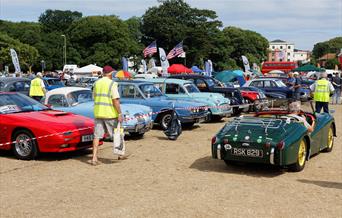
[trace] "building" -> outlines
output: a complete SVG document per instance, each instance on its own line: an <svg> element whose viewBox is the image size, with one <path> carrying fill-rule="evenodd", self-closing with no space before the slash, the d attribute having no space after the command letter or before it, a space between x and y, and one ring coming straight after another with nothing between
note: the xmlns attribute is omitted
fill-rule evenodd
<svg viewBox="0 0 342 218"><path fill-rule="evenodd" d="M270 41L269 44L269 48L268 61L291 62L294 61L294 43L290 43L282 40L276 39L278 40Z"/></svg>
<svg viewBox="0 0 342 218"><path fill-rule="evenodd" d="M294 49L294 54L293 61L298 62L296 63L301 62L302 64L310 62L311 58L311 52L306 50L304 50Z"/></svg>

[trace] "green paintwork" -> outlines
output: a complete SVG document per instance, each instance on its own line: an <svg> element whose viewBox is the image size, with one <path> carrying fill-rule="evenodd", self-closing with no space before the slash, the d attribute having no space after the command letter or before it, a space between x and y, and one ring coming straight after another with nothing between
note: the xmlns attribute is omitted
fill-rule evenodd
<svg viewBox="0 0 342 218"><path fill-rule="evenodd" d="M316 114L316 123L314 131L310 134L308 133L306 128L300 123L293 121L286 122L286 119L263 118L255 117L236 118L232 121L228 122L216 135L216 142L212 146L212 157L216 159L217 158L217 146L221 144L221 159L233 161L271 164L271 149L274 148L274 165L285 166L296 163L300 140L304 139L309 141L309 145L310 155L316 154L327 147L328 143L328 131L331 125L334 125L334 118L329 114ZM263 153L263 157L255 157L237 156L231 154L234 148L237 149L243 148L252 149L260 149ZM273 121L273 126L277 128L270 128L272 125L266 130L265 126L260 125L262 121L267 124L269 121ZM282 141L285 141L285 148L281 150L277 149L277 144ZM270 147L266 147L266 143L270 143ZM230 146L226 145L226 149L224 144L229 144ZM239 124L237 128L235 124ZM244 144L242 143L247 143L250 145Z"/></svg>

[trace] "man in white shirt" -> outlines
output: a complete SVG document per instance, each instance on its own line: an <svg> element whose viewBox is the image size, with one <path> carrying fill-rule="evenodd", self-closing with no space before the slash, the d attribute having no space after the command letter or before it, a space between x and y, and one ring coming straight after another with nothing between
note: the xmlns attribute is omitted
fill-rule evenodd
<svg viewBox="0 0 342 218"><path fill-rule="evenodd" d="M306 119L306 117L305 116L300 114L301 110L301 103L298 101L296 101L289 104L289 109L291 113L292 114L287 115L288 117L295 118L296 120L304 125L310 133L313 132L314 128L315 122L316 121L312 120L312 124L310 125Z"/></svg>

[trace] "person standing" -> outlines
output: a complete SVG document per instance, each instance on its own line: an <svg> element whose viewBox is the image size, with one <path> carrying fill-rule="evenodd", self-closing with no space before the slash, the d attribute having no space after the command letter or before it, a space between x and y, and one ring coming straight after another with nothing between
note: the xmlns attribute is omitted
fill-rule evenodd
<svg viewBox="0 0 342 218"><path fill-rule="evenodd" d="M118 91L118 86L116 82L112 81L112 76L114 69L108 65L103 68L103 77L95 82L93 90L94 102L94 109L95 125L93 145L93 155L91 163L94 165L97 165L98 161L97 155L98 151L99 140L103 137L106 132L113 139L113 134L118 122L122 122L122 119L120 103L120 97ZM119 156L118 159L124 159L123 157Z"/></svg>
<svg viewBox="0 0 342 218"><path fill-rule="evenodd" d="M329 109L328 107L330 100L330 95L334 92L334 88L332 84L328 81L326 72L322 72L324 73L321 73L321 78L315 82L315 83L310 86L311 91L313 92L315 104L315 111L316 113L320 113L322 107L325 113L329 113Z"/></svg>
<svg viewBox="0 0 342 218"><path fill-rule="evenodd" d="M301 80L299 76L299 73L296 72L292 75L294 75L295 82L293 87L294 91L294 98L296 101L300 101Z"/></svg>
<svg viewBox="0 0 342 218"><path fill-rule="evenodd" d="M292 92L292 98L295 98L295 92L294 88L295 86L296 80L293 76L293 73L291 72L288 73L288 78L286 82L286 84Z"/></svg>
<svg viewBox="0 0 342 218"><path fill-rule="evenodd" d="M340 74L339 73L335 73L335 75L332 80L332 83L335 90L334 94L332 98L332 104L337 103L335 104L339 104L341 97L341 93L342 79Z"/></svg>
<svg viewBox="0 0 342 218"><path fill-rule="evenodd" d="M44 81L42 79L43 76L42 73L38 72L35 79L31 80L29 95L29 96L38 101L39 101L44 97L46 92L45 87Z"/></svg>

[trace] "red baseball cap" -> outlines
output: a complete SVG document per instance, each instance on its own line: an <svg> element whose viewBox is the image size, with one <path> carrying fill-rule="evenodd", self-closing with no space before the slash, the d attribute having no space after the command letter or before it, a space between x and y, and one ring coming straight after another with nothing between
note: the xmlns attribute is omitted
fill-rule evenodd
<svg viewBox="0 0 342 218"><path fill-rule="evenodd" d="M113 72L114 70L111 66L107 65L103 67L103 73L106 74Z"/></svg>

